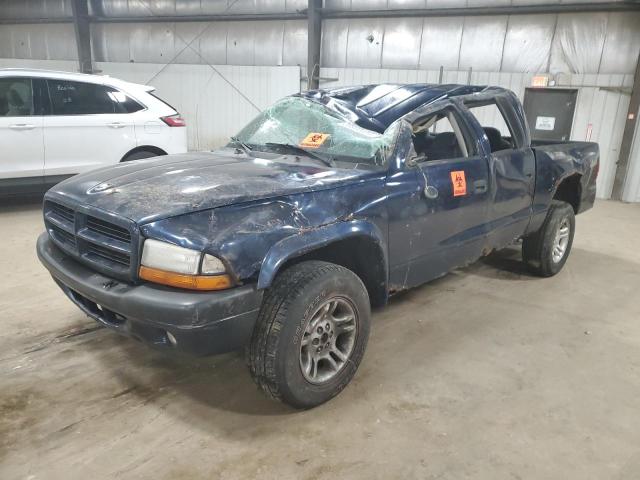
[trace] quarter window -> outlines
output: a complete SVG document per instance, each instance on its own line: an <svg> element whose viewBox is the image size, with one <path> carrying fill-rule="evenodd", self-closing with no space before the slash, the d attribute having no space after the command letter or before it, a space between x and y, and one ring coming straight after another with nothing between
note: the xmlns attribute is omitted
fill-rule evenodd
<svg viewBox="0 0 640 480"><path fill-rule="evenodd" d="M489 141L492 153L499 151L512 149L516 148L516 141L512 130L507 120L498 106L494 101L480 103L467 103L466 106L482 127Z"/></svg>
<svg viewBox="0 0 640 480"><path fill-rule="evenodd" d="M27 78L0 78L0 117L9 117L30 116L34 114L33 93L32 80Z"/></svg>
<svg viewBox="0 0 640 480"><path fill-rule="evenodd" d="M61 80L48 80L47 83L52 106L52 115L74 115L97 114L130 113L141 110L142 106L122 92L111 87L102 85Z"/></svg>

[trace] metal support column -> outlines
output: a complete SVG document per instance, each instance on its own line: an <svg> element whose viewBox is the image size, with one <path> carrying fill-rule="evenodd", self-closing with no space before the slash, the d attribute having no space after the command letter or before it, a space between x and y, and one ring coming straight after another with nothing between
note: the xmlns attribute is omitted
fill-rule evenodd
<svg viewBox="0 0 640 480"><path fill-rule="evenodd" d="M628 170L632 147L633 140L640 108L640 54L636 67L630 102L629 106L617 164L612 193L612 199L617 200L622 200L623 193Z"/></svg>
<svg viewBox="0 0 640 480"><path fill-rule="evenodd" d="M308 0L307 18L308 20L308 60L307 65L308 89L310 90L319 88L321 40L322 18L321 14L322 6L322 0Z"/></svg>
<svg viewBox="0 0 640 480"><path fill-rule="evenodd" d="M79 67L80 72L85 73L94 73L91 50L90 27L90 22L88 8L88 0L71 0L74 26L78 55Z"/></svg>

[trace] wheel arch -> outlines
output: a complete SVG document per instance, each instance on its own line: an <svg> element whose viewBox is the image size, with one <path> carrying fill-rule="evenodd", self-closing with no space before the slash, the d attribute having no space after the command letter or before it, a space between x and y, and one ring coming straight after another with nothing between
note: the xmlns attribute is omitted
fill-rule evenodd
<svg viewBox="0 0 640 480"><path fill-rule="evenodd" d="M144 151L148 151L160 156L169 154L162 149L158 147L150 145L143 145L134 148L130 150L121 158L120 162L126 161L127 157L133 154Z"/></svg>
<svg viewBox="0 0 640 480"><path fill-rule="evenodd" d="M576 173L564 178L557 186L552 199L563 201L570 204L573 208L575 214L579 214L582 192L582 174Z"/></svg>
<svg viewBox="0 0 640 480"><path fill-rule="evenodd" d="M271 247L264 260L259 274L257 288L262 289L268 288L279 272L297 263L309 260L321 260L337 264L349 269L361 278L367 289L372 306L383 306L388 300L388 264L385 244L380 231L374 224L360 220L348 222L340 222L322 227L297 235L287 237Z"/></svg>

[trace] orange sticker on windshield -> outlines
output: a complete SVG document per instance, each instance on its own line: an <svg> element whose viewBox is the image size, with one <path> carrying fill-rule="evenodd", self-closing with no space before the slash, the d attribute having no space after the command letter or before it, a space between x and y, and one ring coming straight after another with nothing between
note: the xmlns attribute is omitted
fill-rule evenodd
<svg viewBox="0 0 640 480"><path fill-rule="evenodd" d="M318 133L310 133L300 142L299 146L305 148L318 148L329 138L330 134Z"/></svg>
<svg viewBox="0 0 640 480"><path fill-rule="evenodd" d="M466 195L466 180L464 171L452 171L450 175L451 175L451 179L453 187L453 196L459 196Z"/></svg>

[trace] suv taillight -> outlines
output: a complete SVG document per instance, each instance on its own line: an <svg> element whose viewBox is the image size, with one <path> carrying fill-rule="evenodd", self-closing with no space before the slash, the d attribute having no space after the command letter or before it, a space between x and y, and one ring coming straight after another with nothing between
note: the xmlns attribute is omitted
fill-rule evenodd
<svg viewBox="0 0 640 480"><path fill-rule="evenodd" d="M169 126L172 127L185 127L186 125L186 121L182 118L180 114L174 114L174 115L162 117L160 119Z"/></svg>

